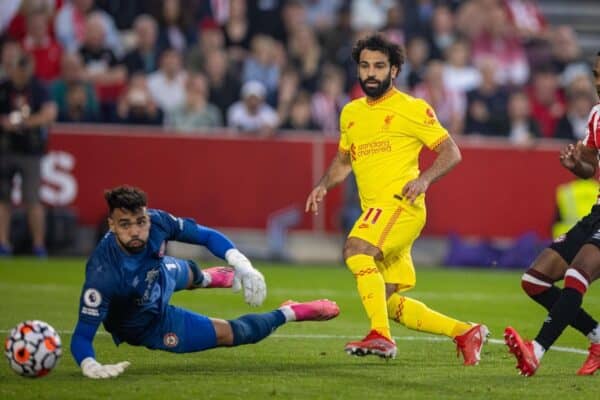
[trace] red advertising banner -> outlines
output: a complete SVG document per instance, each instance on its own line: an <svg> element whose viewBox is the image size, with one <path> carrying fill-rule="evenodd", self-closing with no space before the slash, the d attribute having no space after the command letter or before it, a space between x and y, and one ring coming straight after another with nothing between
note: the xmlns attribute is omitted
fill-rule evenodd
<svg viewBox="0 0 600 400"><path fill-rule="evenodd" d="M149 195L151 207L162 208L180 216L194 217L201 224L218 227L265 228L268 217L278 210L296 206L302 210L303 219L297 229L334 231L338 229L342 202L342 190L334 189L328 194L323 212L316 216L304 213L304 203L307 195L336 152L337 141L306 136L290 139L251 139L234 136L194 136L165 133L135 133L124 127L96 127L92 129L56 126L51 133L50 151L43 164L43 180L42 197L48 205L70 206L78 213L81 223L95 225L105 217L104 190L117 185L128 184L142 187ZM556 212L555 191L558 184L574 179L558 162L559 143L528 149L516 149L504 143L494 145L461 141L463 162L447 176L432 185L427 195L428 221L424 233L442 235L454 232L464 235L491 237L514 237L530 230L548 238ZM423 151L423 165L428 165L433 158L433 152Z"/></svg>

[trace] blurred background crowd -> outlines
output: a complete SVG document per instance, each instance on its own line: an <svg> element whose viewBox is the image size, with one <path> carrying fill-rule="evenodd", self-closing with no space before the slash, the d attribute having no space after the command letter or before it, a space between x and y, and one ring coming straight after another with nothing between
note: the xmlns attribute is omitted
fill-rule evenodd
<svg viewBox="0 0 600 400"><path fill-rule="evenodd" d="M294 130L310 131L315 134L336 137L339 111L349 101L362 95L350 53L354 41L369 31L380 31L406 48L406 62L396 83L400 89L427 100L435 109L441 122L455 135L503 136L518 145L527 145L539 138L581 139L585 133L587 116L597 97L591 79L589 54L583 53L572 26L549 23L538 0L254 0L3 0L0 4L1 59L0 76L7 74L8 64L24 52L33 63L33 75L48 89L49 97L57 104L59 123L118 123L162 126L171 131L210 135L214 128L230 128L241 135L283 135Z"/></svg>

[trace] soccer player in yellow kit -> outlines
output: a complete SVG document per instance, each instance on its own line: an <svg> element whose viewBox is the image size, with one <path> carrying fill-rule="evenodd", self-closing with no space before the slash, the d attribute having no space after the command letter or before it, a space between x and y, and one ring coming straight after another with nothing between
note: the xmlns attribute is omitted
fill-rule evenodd
<svg viewBox="0 0 600 400"><path fill-rule="evenodd" d="M416 279L411 254L412 244L419 235L426 221L425 193L429 185L451 170L461 159L460 151L448 133L439 123L432 108L423 100L414 98L396 89L393 84L404 60L402 48L378 35L372 35L358 41L351 54L358 67L358 78L366 97L357 99L346 105L340 115L340 135L339 150L326 172L306 199L306 211L318 212L319 205L329 189L341 182L353 171L356 179L361 203L362 213L347 238L343 254L346 264L356 278L358 291L371 324L371 330L364 339L346 344L345 351L352 355L362 356L371 354L386 358L395 358L397 349L390 332L389 318L414 330L444 335L453 338L464 358L464 365L474 365L479 362L481 349L489 332L485 325L466 323L441 314L429 308L423 303L403 295L405 291L415 286ZM417 158L423 145L439 153L432 165L420 174Z"/></svg>

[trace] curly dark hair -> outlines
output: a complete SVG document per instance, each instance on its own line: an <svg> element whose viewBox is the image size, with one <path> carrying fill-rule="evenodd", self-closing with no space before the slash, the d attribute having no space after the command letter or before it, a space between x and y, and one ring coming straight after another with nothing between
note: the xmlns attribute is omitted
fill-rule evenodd
<svg viewBox="0 0 600 400"><path fill-rule="evenodd" d="M360 53L365 49L382 52L387 56L391 66L396 66L399 71L405 59L403 48L399 45L388 40L380 34L372 34L370 35L358 40L352 50L352 59L358 64L360 61Z"/></svg>
<svg viewBox="0 0 600 400"><path fill-rule="evenodd" d="M130 186L124 185L123 186L119 186L109 190L105 190L104 197L109 208L109 212L111 213L116 209L124 209L132 212L136 212L147 205L147 196L145 192L138 188Z"/></svg>

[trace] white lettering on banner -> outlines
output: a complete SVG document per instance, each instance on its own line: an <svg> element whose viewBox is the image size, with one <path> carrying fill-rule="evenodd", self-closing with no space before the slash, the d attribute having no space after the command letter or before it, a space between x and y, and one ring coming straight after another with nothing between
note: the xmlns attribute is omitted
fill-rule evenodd
<svg viewBox="0 0 600 400"><path fill-rule="evenodd" d="M43 158L41 167L42 185L40 192L41 199L46 203L53 206L64 206L72 203L76 197L78 189L77 182L72 174L75 164L75 158L72 154L62 151L52 151Z"/></svg>
<svg viewBox="0 0 600 400"><path fill-rule="evenodd" d="M77 181L72 174L75 164L75 158L72 154L61 151L52 151L42 158L41 165L41 177L42 183L40 189L40 197L43 202L51 206L62 206L71 204L75 199L77 195L78 189ZM18 172L13 179L13 188L11 194L11 200L13 204L21 204L22 198L22 177Z"/></svg>

